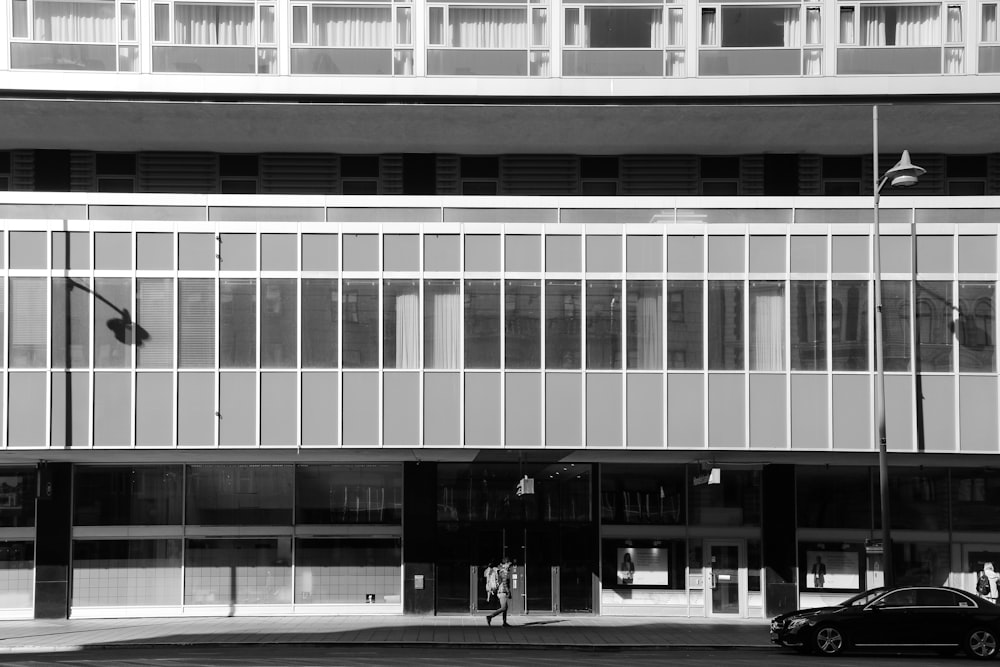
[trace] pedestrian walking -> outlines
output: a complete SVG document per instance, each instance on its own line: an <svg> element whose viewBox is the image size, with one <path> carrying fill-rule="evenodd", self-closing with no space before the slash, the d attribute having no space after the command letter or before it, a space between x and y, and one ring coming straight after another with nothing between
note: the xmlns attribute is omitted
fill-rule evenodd
<svg viewBox="0 0 1000 667"><path fill-rule="evenodd" d="M507 616L509 600L511 594L510 581L511 576L510 572L512 565L510 559L505 555L496 569L496 594L499 601L499 609L487 615L486 618L487 624L491 625L493 618L498 615L502 615L502 623L504 627L509 627L507 620Z"/></svg>

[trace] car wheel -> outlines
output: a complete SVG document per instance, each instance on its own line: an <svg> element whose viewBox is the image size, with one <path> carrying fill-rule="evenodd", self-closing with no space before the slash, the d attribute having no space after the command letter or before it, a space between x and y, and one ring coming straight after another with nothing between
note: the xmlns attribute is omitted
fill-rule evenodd
<svg viewBox="0 0 1000 667"><path fill-rule="evenodd" d="M979 659L991 659L996 657L1000 648L1000 644L996 633L991 630L983 628L978 628L969 633L966 639L964 648L966 653L971 657Z"/></svg>
<svg viewBox="0 0 1000 667"><path fill-rule="evenodd" d="M827 656L836 656L841 654L846 647L847 642L845 636L836 626L830 625L818 627L813 636L813 646L819 654Z"/></svg>

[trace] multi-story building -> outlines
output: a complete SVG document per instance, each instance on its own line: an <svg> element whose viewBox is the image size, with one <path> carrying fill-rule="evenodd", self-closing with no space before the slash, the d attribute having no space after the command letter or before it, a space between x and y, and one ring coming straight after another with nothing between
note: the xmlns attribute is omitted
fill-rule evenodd
<svg viewBox="0 0 1000 667"><path fill-rule="evenodd" d="M337 613L476 613L488 607L481 569L506 554L517 561L516 612L763 618L774 611L838 599L882 581L883 546L891 549L895 581L972 585L972 571L1000 554L1000 434L995 312L1000 214L1000 50L996 2L808 0L797 2L533 0L9 0L0 13L0 351L0 617ZM885 187L878 229L872 224L874 184L905 148L928 172L903 196ZM873 305L882 302L888 476L879 473ZM887 482L893 541L882 544L880 483ZM879 238L882 298L875 298L875 238Z"/></svg>

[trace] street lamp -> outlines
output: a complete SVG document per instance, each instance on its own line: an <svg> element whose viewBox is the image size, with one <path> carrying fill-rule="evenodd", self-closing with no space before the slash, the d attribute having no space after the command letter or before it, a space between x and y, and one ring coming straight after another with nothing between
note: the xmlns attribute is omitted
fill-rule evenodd
<svg viewBox="0 0 1000 667"><path fill-rule="evenodd" d="M879 178L878 107L873 105L873 157L874 161L873 236L873 260L875 315L874 342L874 359L876 368L875 383L875 419L878 450L884 586L893 586L893 569L891 539L885 408L885 392L882 343L883 328L879 213L880 190L888 183L895 187L907 187L917 184L918 178L927 171L911 163L908 151L904 150L899 161Z"/></svg>

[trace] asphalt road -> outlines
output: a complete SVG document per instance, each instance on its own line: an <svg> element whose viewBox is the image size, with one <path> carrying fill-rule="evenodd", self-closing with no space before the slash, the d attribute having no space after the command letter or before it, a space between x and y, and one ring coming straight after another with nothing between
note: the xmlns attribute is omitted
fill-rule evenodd
<svg viewBox="0 0 1000 667"><path fill-rule="evenodd" d="M934 654L896 655L851 655L835 658L804 656L778 649L730 650L637 650L509 649L350 647L328 647L280 645L217 648L172 646L164 648L86 650L57 653L0 653L0 665L31 667L56 665L86 667L320 667L424 667L439 666L472 667L562 667L718 666L819 667L911 667L971 664L962 656L943 658Z"/></svg>

